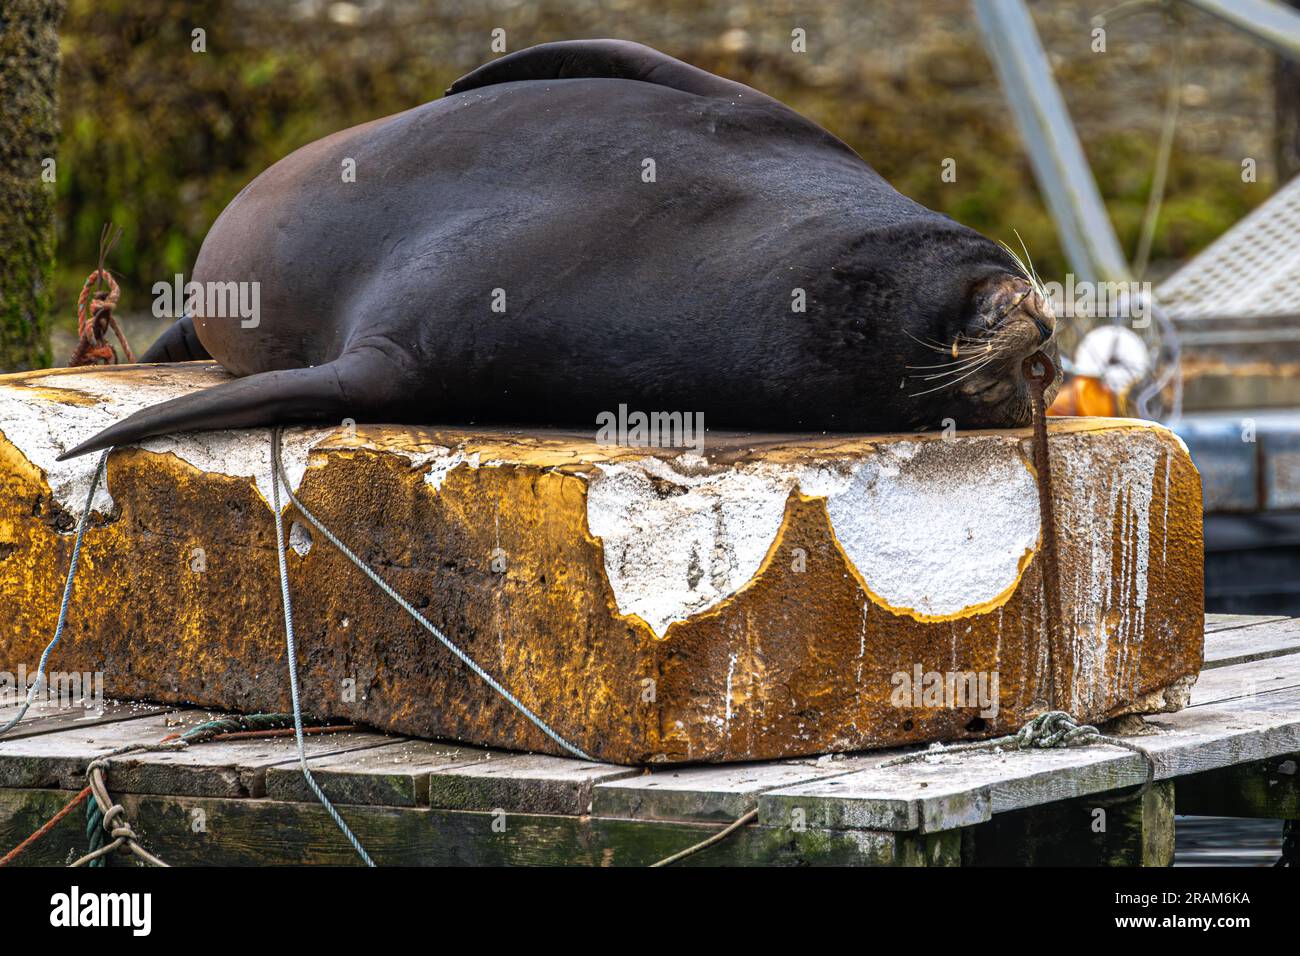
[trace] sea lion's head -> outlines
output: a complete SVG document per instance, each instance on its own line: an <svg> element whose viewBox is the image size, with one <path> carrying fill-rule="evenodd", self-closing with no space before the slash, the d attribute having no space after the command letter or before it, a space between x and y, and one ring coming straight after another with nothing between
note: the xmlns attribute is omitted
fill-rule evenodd
<svg viewBox="0 0 1300 956"><path fill-rule="evenodd" d="M960 428L1020 427L1030 423L1033 406L1022 363L1029 355L1043 351L1058 365L1055 337L1057 322L1049 299L1031 267L1009 249L938 214L923 224L909 223L876 232L854 243L852 251L836 263L837 297L855 315L837 329L826 329L841 346L858 345L871 357L870 376L882 385L892 384L892 396L863 387L864 401L885 401L904 410L906 418L917 428L938 428L949 418ZM1049 404L1056 391L1055 384L1046 394Z"/></svg>
<svg viewBox="0 0 1300 956"><path fill-rule="evenodd" d="M909 369L913 397L942 396L954 409L950 417L967 427L999 427L1028 424L1032 411L1029 388L1024 376L1023 359L1041 351L1058 364L1055 338L1057 322L1050 300L1036 277L1027 271L1022 275L1000 271L974 282L967 295L967 306L941 351L932 349L925 369ZM1055 381L1047 393L1048 404L1060 385Z"/></svg>

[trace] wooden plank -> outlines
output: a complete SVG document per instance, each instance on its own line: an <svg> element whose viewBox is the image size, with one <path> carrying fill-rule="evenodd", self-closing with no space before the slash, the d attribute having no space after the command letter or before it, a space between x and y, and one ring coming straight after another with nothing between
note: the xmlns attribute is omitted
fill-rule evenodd
<svg viewBox="0 0 1300 956"><path fill-rule="evenodd" d="M95 726L162 714L176 709L168 706L132 701L107 701L101 710L88 710L79 706L62 708L32 707L22 721L2 737L0 741L8 741L71 729ZM4 709L0 709L0 725L7 719Z"/></svg>
<svg viewBox="0 0 1300 956"><path fill-rule="evenodd" d="M1246 697L1213 705L1194 707L1172 714L1152 715L1146 721L1160 733L1133 739L1150 752L1156 761L1158 779L1174 778L1300 752L1300 692L1293 689L1287 692Z"/></svg>
<svg viewBox="0 0 1300 956"><path fill-rule="evenodd" d="M356 805L344 812L350 826L379 865L490 866L542 865L645 866L702 840L721 829L717 825L608 819L588 816L483 813ZM266 800L126 794L119 800L144 846L176 866L358 865L357 856L319 804ZM788 831L750 825L682 862L680 866L767 865L952 865L960 860L960 846L952 834L926 835L854 832ZM72 794L65 790L0 789L0 849L13 847L61 808ZM19 865L62 865L85 852L84 817L74 812L18 860Z"/></svg>
<svg viewBox="0 0 1300 956"><path fill-rule="evenodd" d="M1011 752L989 751L934 756L918 762L885 768L880 767L770 792L759 797L759 823L770 826L791 826L800 823L819 828L942 831L986 822L996 813L1125 787L1142 782L1145 765L1141 756L1115 747L1094 746L1077 748Z"/></svg>
<svg viewBox="0 0 1300 956"><path fill-rule="evenodd" d="M1300 688L1300 654L1252 661L1203 671L1191 691L1189 707L1193 708L1216 705L1239 699L1290 692Z"/></svg>
<svg viewBox="0 0 1300 956"><path fill-rule="evenodd" d="M430 773L492 760L510 759L513 755L503 752L465 746L406 739L399 740L365 750L329 755L309 762L313 776L334 803L394 806L426 806L428 801ZM267 768L265 784L267 798L307 802L313 799L297 764Z"/></svg>
<svg viewBox="0 0 1300 956"><path fill-rule="evenodd" d="M593 787L599 783L643 773L641 768L587 762L544 755L517 755L503 759L433 771L429 774L429 806L440 809L482 811L503 810L510 812L560 814L586 814L591 812Z"/></svg>
<svg viewBox="0 0 1300 956"><path fill-rule="evenodd" d="M1209 670L1259 660L1296 654L1300 654L1300 620L1283 618L1275 620L1266 619L1257 625L1216 631L1206 635L1203 669Z"/></svg>
<svg viewBox="0 0 1300 956"><path fill-rule="evenodd" d="M592 810L597 815L641 819L721 821L734 820L753 808L760 793L847 773L875 765L882 759L874 754L853 757L794 760L767 763L702 766L658 771L599 784L595 787Z"/></svg>
<svg viewBox="0 0 1300 956"><path fill-rule="evenodd" d="M759 795L760 824L786 826L798 818L815 827L936 831L983 822L995 814L1125 787L1140 782L1146 769L1142 756L1112 746L1098 745L1064 750L949 755L892 768L877 768ZM1288 688L1147 718L1156 733L1128 738L1151 753L1159 780L1300 752L1300 689ZM1276 662L1262 661L1223 670L1254 668Z"/></svg>
<svg viewBox="0 0 1300 956"><path fill-rule="evenodd" d="M182 751L130 754L113 758L108 781L112 793L165 793L181 795L259 796L263 790L264 771L270 766L297 761L293 738L200 743ZM0 786L81 789L88 762L127 744L153 744L170 734L214 717L209 711L188 710L92 727L82 727L10 741L0 741ZM381 745L392 739L369 733L341 733L306 737L308 758Z"/></svg>
<svg viewBox="0 0 1300 956"><path fill-rule="evenodd" d="M1293 620L1284 616L1276 615L1207 614L1205 626L1206 635L1223 631L1257 626L1262 624Z"/></svg>

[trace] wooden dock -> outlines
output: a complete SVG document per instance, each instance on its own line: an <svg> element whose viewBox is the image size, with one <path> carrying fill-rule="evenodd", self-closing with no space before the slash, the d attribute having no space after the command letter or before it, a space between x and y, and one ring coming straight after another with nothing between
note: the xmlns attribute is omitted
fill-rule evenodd
<svg viewBox="0 0 1300 956"><path fill-rule="evenodd" d="M1168 865L1172 860L1174 813L1300 819L1300 619L1211 615L1206 620L1205 664L1187 709L1110 729L1145 748L1154 760L1156 783L1141 799L1102 807L1101 800L1142 783L1146 765L1141 754L1103 744L1068 749L947 755L884 769L879 763L904 751L861 753L762 763L647 769L489 750L364 732L324 734L306 740L312 771L379 865L646 865L699 842L756 808L758 819L679 865L935 865L1036 864ZM215 741L168 753L139 753L113 758L106 781L145 847L173 865L353 864L357 857L305 787L291 739ZM36 711L0 743L0 853L5 853L47 821L84 785L87 763L127 743L152 743L214 715L141 703L115 703L96 716L77 709ZM86 852L85 815L77 810L14 862L61 866Z"/></svg>

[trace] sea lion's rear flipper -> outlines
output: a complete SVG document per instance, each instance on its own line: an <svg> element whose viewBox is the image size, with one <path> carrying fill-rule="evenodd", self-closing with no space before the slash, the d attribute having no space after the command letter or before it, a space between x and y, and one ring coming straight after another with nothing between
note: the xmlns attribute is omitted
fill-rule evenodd
<svg viewBox="0 0 1300 956"><path fill-rule="evenodd" d="M133 443L154 436L192 430L252 427L297 422L341 421L347 417L360 420L382 414L387 393L400 383L400 377L387 359L370 350L345 354L333 362L310 368L287 369L254 374L173 399L140 410L59 456L60 461L112 446ZM382 383L380 390L357 386L365 382ZM348 382L353 382L353 398L349 398Z"/></svg>
<svg viewBox="0 0 1300 956"><path fill-rule="evenodd" d="M186 361L210 359L210 355L200 341L195 330L191 316L183 316L163 332L159 337L138 360L142 363L182 362Z"/></svg>
<svg viewBox="0 0 1300 956"><path fill-rule="evenodd" d="M634 42L612 39L595 39L553 42L537 45L504 56L481 66L457 80L445 93L450 95L505 82L532 80L589 78L627 79L651 83L709 97L733 97L740 95L748 102L778 102L743 84L725 79L666 55L650 47Z"/></svg>

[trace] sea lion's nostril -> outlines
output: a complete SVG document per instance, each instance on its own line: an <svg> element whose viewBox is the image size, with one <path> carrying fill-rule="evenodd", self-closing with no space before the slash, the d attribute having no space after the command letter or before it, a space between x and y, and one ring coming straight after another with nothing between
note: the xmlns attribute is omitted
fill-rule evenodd
<svg viewBox="0 0 1300 956"><path fill-rule="evenodd" d="M1038 316L1034 316L1033 321L1035 325L1039 330L1042 342L1046 342L1052 337L1054 330L1048 323Z"/></svg>

